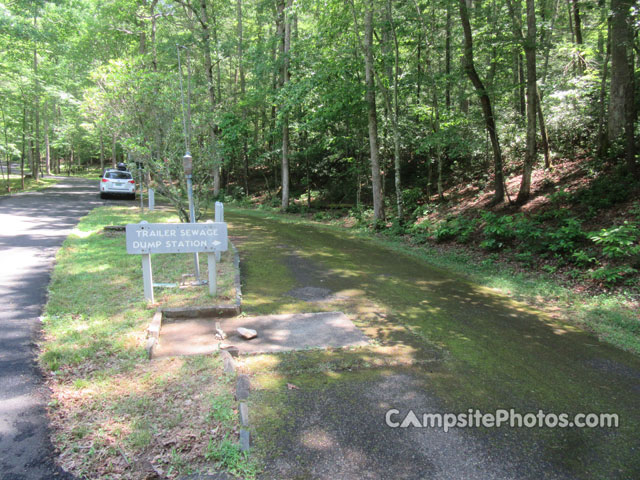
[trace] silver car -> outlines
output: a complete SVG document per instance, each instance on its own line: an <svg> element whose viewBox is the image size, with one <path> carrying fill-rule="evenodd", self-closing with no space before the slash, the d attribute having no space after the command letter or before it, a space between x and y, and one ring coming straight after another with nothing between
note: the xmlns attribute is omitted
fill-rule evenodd
<svg viewBox="0 0 640 480"><path fill-rule="evenodd" d="M135 199L135 192L136 188L135 181L131 173L127 171L123 171L112 169L107 169L101 177L100 186L100 197L105 198L110 195L126 196L128 198Z"/></svg>

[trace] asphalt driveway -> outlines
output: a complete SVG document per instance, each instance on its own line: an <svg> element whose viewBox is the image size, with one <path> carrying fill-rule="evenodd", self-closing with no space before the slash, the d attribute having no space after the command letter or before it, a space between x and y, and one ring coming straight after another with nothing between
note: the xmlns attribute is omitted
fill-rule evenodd
<svg viewBox="0 0 640 480"><path fill-rule="evenodd" d="M50 442L45 409L48 399L48 393L35 360L36 355L35 342L39 329L39 318L46 300L46 291L56 251L81 217L93 208L104 204L97 192L97 181L65 177L56 186L40 191L0 198L0 479L34 479L73 478L56 466L53 457L54 451Z"/></svg>

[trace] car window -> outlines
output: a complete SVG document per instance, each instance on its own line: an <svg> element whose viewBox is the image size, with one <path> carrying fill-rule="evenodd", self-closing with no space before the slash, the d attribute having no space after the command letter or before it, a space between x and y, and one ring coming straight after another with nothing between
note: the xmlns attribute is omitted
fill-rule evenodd
<svg viewBox="0 0 640 480"><path fill-rule="evenodd" d="M114 171L113 172L109 172L105 173L105 178L112 179L131 179L132 175L130 173Z"/></svg>

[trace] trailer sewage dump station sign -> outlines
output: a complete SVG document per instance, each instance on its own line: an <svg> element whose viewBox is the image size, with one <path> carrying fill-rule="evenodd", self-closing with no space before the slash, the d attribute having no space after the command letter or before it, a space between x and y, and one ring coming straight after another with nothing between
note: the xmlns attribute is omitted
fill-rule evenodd
<svg viewBox="0 0 640 480"><path fill-rule="evenodd" d="M170 223L156 224L146 223L126 224L126 236L127 254L180 253L188 253L203 252L212 253L220 251L226 251L228 247L227 230L227 224L222 222L210 222L206 223L180 223L174 224Z"/></svg>

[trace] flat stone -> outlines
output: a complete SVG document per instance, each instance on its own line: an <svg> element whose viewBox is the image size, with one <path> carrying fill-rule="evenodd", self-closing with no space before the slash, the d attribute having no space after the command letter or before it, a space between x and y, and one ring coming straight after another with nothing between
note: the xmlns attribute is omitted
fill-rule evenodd
<svg viewBox="0 0 640 480"><path fill-rule="evenodd" d="M250 447L250 434L249 430L245 429L240 429L240 433L239 437L240 443L240 449L245 452L249 451Z"/></svg>
<svg viewBox="0 0 640 480"><path fill-rule="evenodd" d="M239 410L240 422L243 427L247 427L249 424L249 419L248 406L245 402L241 402L239 405Z"/></svg>
<svg viewBox="0 0 640 480"><path fill-rule="evenodd" d="M236 330L241 337L248 340L252 339L257 337L257 331L255 330L242 327L240 327L236 329Z"/></svg>
<svg viewBox="0 0 640 480"><path fill-rule="evenodd" d="M237 376L236 385L236 400L241 401L248 399L250 391L250 380L248 376L244 374Z"/></svg>
<svg viewBox="0 0 640 480"><path fill-rule="evenodd" d="M315 348L362 346L369 344L369 338L361 331L341 312L322 312L318 313L270 315L249 317L218 318L202 318L190 320L170 321L163 320L159 343L154 346L153 359L179 355L192 355L211 354L219 351L224 346L232 345L238 348L240 355L259 353L279 352ZM247 342L237 333L236 329L250 324L260 335ZM228 339L222 342L216 337L215 321L219 321L223 330L228 333Z"/></svg>
<svg viewBox="0 0 640 480"><path fill-rule="evenodd" d="M343 312L320 312L318 313L270 315L250 317L239 317L221 320L221 324L225 331L229 333L229 343L233 342L239 349L241 355L246 354L276 352L314 348L319 348L353 346L363 346L369 344L369 338L361 332ZM259 333L258 337L243 343L236 329L243 325L252 325Z"/></svg>

